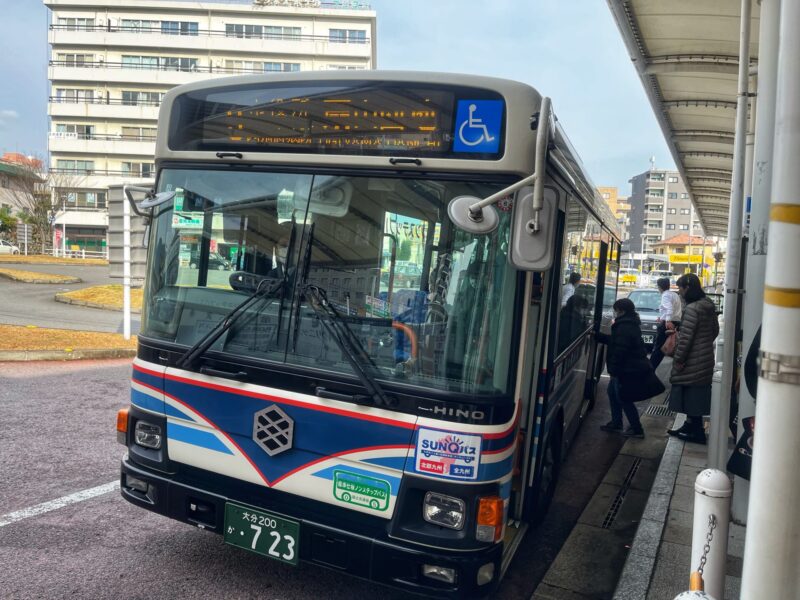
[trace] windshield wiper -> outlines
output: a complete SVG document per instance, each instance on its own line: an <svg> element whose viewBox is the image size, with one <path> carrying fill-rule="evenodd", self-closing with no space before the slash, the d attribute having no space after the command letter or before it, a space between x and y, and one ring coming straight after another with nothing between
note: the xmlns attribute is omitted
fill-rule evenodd
<svg viewBox="0 0 800 600"><path fill-rule="evenodd" d="M349 328L340 314L328 300L325 290L315 285L305 285L302 289L303 295L308 299L308 303L318 316L325 329L332 337L353 369L372 402L376 406L394 407L398 404L395 399L389 398L378 383L376 377L377 368L362 345Z"/></svg>
<svg viewBox="0 0 800 600"><path fill-rule="evenodd" d="M241 285L245 279L249 283L257 282L254 291L242 302L225 315L215 327L202 337L184 353L176 363L179 368L188 369L192 367L197 359L201 356L253 306L259 302L266 299L271 301L277 297L284 287L285 279L277 280L273 278L261 277L251 274L235 273L230 276L233 289L242 289L234 283Z"/></svg>

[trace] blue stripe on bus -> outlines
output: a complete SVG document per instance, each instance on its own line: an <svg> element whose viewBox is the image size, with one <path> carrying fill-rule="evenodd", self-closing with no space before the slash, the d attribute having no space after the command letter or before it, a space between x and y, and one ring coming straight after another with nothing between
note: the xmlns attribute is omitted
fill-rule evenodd
<svg viewBox="0 0 800 600"><path fill-rule="evenodd" d="M365 462L401 471L403 470L405 463L406 457L402 456L400 457L383 457L363 459L359 462Z"/></svg>
<svg viewBox="0 0 800 600"><path fill-rule="evenodd" d="M192 417L167 403L139 390L131 389L131 403L137 407L142 409L192 422L196 421Z"/></svg>
<svg viewBox="0 0 800 600"><path fill-rule="evenodd" d="M167 434L169 439L178 441L215 451L232 455L234 453L228 448L212 433L169 422L167 424Z"/></svg>
<svg viewBox="0 0 800 600"><path fill-rule="evenodd" d="M148 394L146 394L138 390L131 388L131 404L139 408L152 412L163 414L164 412L164 402Z"/></svg>
<svg viewBox="0 0 800 600"><path fill-rule="evenodd" d="M348 464L346 465L338 465L326 468L316 472L312 475L325 479L333 481L334 477L334 471L344 471L361 475L371 478L387 481L390 485L392 495L396 495L399 489L400 483L400 478L389 476L382 473L377 473L362 469Z"/></svg>
<svg viewBox="0 0 800 600"><path fill-rule="evenodd" d="M164 380L162 375L155 375L144 371L134 365L133 369L132 378L134 380L138 380L139 382L156 389L163 390Z"/></svg>

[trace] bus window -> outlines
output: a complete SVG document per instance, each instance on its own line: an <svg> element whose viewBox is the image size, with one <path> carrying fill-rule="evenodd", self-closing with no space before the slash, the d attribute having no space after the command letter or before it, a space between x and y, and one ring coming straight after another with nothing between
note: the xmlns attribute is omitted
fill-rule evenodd
<svg viewBox="0 0 800 600"><path fill-rule="evenodd" d="M564 350L585 331L591 321L590 316L596 288L594 281L587 276L590 271L590 264L587 259L591 252L591 244L585 241L588 213L576 200L570 198L567 203L566 226L562 259L562 278L561 299L558 320L558 332L557 355Z"/></svg>

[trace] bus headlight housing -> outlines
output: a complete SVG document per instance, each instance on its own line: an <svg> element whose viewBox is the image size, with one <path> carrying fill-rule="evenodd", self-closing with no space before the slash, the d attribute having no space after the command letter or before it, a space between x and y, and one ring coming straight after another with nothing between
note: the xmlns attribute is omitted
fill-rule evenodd
<svg viewBox="0 0 800 600"><path fill-rule="evenodd" d="M135 435L134 437L135 443L146 448L157 449L161 447L162 441L161 426L153 425L144 421L137 421L135 428Z"/></svg>
<svg viewBox="0 0 800 600"><path fill-rule="evenodd" d="M423 508L423 516L424 520L430 523L451 529L458 530L463 529L465 518L465 502L461 499L434 492L427 492L424 499Z"/></svg>

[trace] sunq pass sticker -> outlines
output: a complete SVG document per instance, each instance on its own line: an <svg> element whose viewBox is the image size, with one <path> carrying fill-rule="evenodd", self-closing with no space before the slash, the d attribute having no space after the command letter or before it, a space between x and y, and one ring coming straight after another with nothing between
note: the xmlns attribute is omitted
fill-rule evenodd
<svg viewBox="0 0 800 600"><path fill-rule="evenodd" d="M433 430L421 428L418 433L416 452L416 468L418 472L445 476L452 478L473 480L477 478L480 460L481 444L480 436Z"/></svg>

